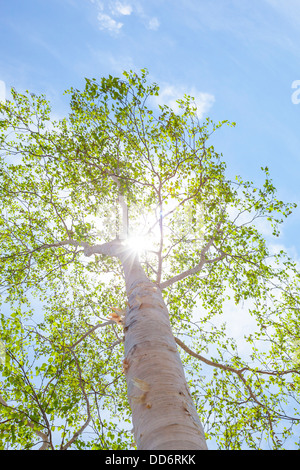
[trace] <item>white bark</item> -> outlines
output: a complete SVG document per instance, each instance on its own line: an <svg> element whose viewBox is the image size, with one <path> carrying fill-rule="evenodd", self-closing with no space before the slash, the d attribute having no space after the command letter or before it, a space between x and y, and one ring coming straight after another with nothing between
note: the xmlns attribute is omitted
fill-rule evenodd
<svg viewBox="0 0 300 470"><path fill-rule="evenodd" d="M149 280L138 260L138 256L128 249L122 240L114 240L104 244L91 246L87 243L71 241L73 245L83 246L85 255L102 254L119 258L124 270L128 303L124 325L124 341L125 357L123 367L126 377L129 401L132 411L132 417L135 439L138 449L155 450L203 450L207 449L204 432L186 382L184 371L170 324L168 311L164 302L160 287Z"/></svg>
<svg viewBox="0 0 300 470"><path fill-rule="evenodd" d="M165 305L160 288L148 280L138 261L137 256L121 256L126 279L126 286L129 306L126 313L124 329L125 343L125 354L124 367L128 389L128 397L132 412L132 417L134 428L134 434L138 449L155 450L159 449L178 450L184 450L207 449L203 429L189 391L184 374L183 368L174 337L171 330L168 311Z"/></svg>
<svg viewBox="0 0 300 470"><path fill-rule="evenodd" d="M125 200L124 196L119 195L118 199L122 212L122 230L119 236L122 239L126 239L128 236L128 229L129 231L128 222L128 207Z"/></svg>

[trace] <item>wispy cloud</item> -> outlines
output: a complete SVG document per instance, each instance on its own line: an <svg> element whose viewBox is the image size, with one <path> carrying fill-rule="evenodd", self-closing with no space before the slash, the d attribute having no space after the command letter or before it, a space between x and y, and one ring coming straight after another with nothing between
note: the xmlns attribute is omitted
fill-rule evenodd
<svg viewBox="0 0 300 470"><path fill-rule="evenodd" d="M136 1L135 0L134 6L135 4L135 10L136 14L143 23L147 29L155 31L159 28L160 24L159 19L155 16L151 16L146 13L140 2Z"/></svg>
<svg viewBox="0 0 300 470"><path fill-rule="evenodd" d="M127 15L131 13L130 7L118 1L109 3L107 8L105 8L104 3L100 0L90 0L90 2L94 4L98 10L97 17L99 28L101 30L107 31L114 35L118 34L123 26L123 23L116 18L123 15Z"/></svg>
<svg viewBox="0 0 300 470"><path fill-rule="evenodd" d="M215 99L214 95L207 93L198 91L197 89L193 87L189 89L185 88L182 86L177 87L173 85L166 84L161 88L159 96L156 99L156 104L161 105L165 104L172 108L174 112L180 114L181 110L177 101L178 99L182 99L185 93L194 98L194 102L197 110L197 115L200 119L211 108L214 103Z"/></svg>
<svg viewBox="0 0 300 470"><path fill-rule="evenodd" d="M129 17L131 15L135 15L144 24L147 29L155 31L160 27L160 23L157 17L146 14L140 3L135 0L128 0L124 1L116 0L112 0L104 3L100 0L90 0L90 2L94 4L98 10L97 18L99 23L99 27L101 30L105 30L114 35L118 34L124 26L125 17Z"/></svg>
<svg viewBox="0 0 300 470"><path fill-rule="evenodd" d="M265 0L267 4L268 4L272 7L279 13L286 17L293 22L298 23L300 22L300 5L299 0Z"/></svg>
<svg viewBox="0 0 300 470"><path fill-rule="evenodd" d="M147 25L148 29L155 31L159 28L160 24L159 20L155 17L152 17L147 20Z"/></svg>
<svg viewBox="0 0 300 470"><path fill-rule="evenodd" d="M121 15L128 16L132 14L133 8L129 3L123 3L119 1L115 1L117 2L112 3L110 7L112 14L117 15Z"/></svg>
<svg viewBox="0 0 300 470"><path fill-rule="evenodd" d="M6 86L4 81L0 80L0 102L5 102L6 96Z"/></svg>
<svg viewBox="0 0 300 470"><path fill-rule="evenodd" d="M107 14L100 12L99 12L97 16L97 18L99 22L99 29L102 30L106 30L110 32L115 34L119 32L121 29L123 25L123 23L117 21Z"/></svg>
<svg viewBox="0 0 300 470"><path fill-rule="evenodd" d="M213 2L197 2L194 0L185 0L185 9L182 15L182 20L192 29L199 30L221 31L236 37L240 41L248 46L253 43L272 44L283 46L289 41L288 34L281 21L279 24L274 21L272 14L274 10L282 16L293 18L294 21L300 20L300 0L252 0L252 2L237 0L223 1L225 0L216 0ZM257 52L259 55L259 48Z"/></svg>

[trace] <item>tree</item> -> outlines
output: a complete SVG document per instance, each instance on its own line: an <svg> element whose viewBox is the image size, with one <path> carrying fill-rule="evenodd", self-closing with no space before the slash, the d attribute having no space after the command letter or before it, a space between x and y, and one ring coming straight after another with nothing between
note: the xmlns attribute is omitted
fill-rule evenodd
<svg viewBox="0 0 300 470"><path fill-rule="evenodd" d="M227 177L225 162L210 143L213 133L230 122L213 123L209 118L200 123L194 101L189 95L178 101L182 112L176 115L170 107L155 104L159 91L158 85L147 83L147 70L139 74L124 72L124 78L86 79L85 90L70 89L70 115L59 121L52 120L50 106L45 97L11 90L12 100L1 104L1 277L2 303L0 336L5 353L1 355L0 448L82 449L127 449L135 445L139 449L207 449L205 440L214 439L219 447L227 449L256 448L282 448L299 423L299 275L296 264L282 250L271 256L267 243L256 226L260 218L272 228L273 236L279 236L279 226L295 205L279 201L267 168L262 168L265 180L261 188L238 177L233 182ZM242 358L237 343L227 332L233 327L219 321L225 313L230 298L241 310L234 322L242 322L245 301L257 327L245 337L247 347ZM133 422L133 439L128 423Z"/></svg>

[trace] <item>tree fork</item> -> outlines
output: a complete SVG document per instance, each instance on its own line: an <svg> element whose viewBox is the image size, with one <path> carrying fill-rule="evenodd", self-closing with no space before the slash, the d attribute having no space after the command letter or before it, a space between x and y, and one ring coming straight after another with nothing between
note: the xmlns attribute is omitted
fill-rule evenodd
<svg viewBox="0 0 300 470"><path fill-rule="evenodd" d="M123 366L126 376L128 400L132 411L132 417L135 441L139 450L207 450L203 428L188 388L183 367L174 337L171 329L168 310L165 304L160 287L148 279L139 261L138 254L129 249L122 240L114 240L105 244L92 246L85 242L68 241L68 242L77 246L84 246L84 255L89 256L97 253L117 257L122 264L125 278L128 305L125 316L124 325L124 350L125 356Z"/></svg>

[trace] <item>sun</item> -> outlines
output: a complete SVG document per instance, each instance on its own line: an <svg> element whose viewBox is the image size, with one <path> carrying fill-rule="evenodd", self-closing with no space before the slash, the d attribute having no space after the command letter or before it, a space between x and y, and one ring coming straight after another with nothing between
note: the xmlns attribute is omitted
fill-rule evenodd
<svg viewBox="0 0 300 470"><path fill-rule="evenodd" d="M129 236L126 241L127 244L131 250L137 252L137 253L141 253L148 249L149 249L149 241L147 236L139 235L135 235L137 236Z"/></svg>

